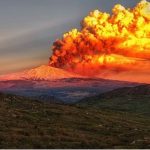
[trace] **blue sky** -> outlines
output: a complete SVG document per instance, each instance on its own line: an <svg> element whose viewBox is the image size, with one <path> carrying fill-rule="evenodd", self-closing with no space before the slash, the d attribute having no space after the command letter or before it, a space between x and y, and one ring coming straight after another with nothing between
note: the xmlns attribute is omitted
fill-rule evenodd
<svg viewBox="0 0 150 150"><path fill-rule="evenodd" d="M14 72L25 69L34 67L43 64L47 64L49 58L51 54L51 50L50 47L55 39L60 38L63 33L68 31L73 28L80 28L80 23L83 18L91 11L95 9L98 9L102 11L110 12L114 4L120 3L126 7L132 7L136 5L140 0L1 0L0 3L0 67L0 74L5 74L10 72Z"/></svg>

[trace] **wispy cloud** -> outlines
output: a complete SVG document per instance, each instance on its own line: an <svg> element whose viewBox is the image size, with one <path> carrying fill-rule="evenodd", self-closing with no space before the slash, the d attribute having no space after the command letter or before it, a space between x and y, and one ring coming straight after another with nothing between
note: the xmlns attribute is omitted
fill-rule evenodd
<svg viewBox="0 0 150 150"><path fill-rule="evenodd" d="M12 71L20 70L22 66L22 68L35 66L35 65L39 65L43 63L48 62L49 57L51 53L50 48L50 44L52 44L53 40L60 36L63 32L68 30L68 29L73 27L77 21L74 21L78 19L79 18L75 19L69 18L70 19L62 20L58 20L50 22L47 22L39 24L35 27L35 25L29 28L20 29L12 34L7 36L7 35L2 38L0 38L0 62L1 66L0 70L0 74L3 74ZM21 59L22 61L19 60Z"/></svg>

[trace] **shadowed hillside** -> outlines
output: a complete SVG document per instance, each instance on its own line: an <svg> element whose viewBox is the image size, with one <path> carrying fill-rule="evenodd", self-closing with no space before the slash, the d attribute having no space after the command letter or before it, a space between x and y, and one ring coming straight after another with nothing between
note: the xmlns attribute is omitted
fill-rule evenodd
<svg viewBox="0 0 150 150"><path fill-rule="evenodd" d="M100 95L87 98L84 99L79 102L78 105L83 106L96 107L100 108L104 108L113 110L117 110L127 112L131 112L144 115L150 115L150 85L140 85L142 86L132 87L127 87L116 89L112 91L101 94Z"/></svg>
<svg viewBox="0 0 150 150"><path fill-rule="evenodd" d="M0 148L150 148L150 131L150 119L147 117L142 117L133 115L128 113L120 112L116 112L112 110L104 109L98 109L87 107L80 107L68 105L53 104L36 101L32 100L28 100L23 97L14 96L12 95L0 94Z"/></svg>

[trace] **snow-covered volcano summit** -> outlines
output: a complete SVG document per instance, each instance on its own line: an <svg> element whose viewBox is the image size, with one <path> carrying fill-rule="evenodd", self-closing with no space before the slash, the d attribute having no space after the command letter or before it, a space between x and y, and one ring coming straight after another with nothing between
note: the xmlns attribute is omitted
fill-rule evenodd
<svg viewBox="0 0 150 150"><path fill-rule="evenodd" d="M47 65L41 65L43 66L39 66L39 67L24 71L16 73L8 74L9 75L4 75L0 76L0 81L17 80L53 80L57 79L68 78L81 77L81 76L68 72L62 69L51 67Z"/></svg>

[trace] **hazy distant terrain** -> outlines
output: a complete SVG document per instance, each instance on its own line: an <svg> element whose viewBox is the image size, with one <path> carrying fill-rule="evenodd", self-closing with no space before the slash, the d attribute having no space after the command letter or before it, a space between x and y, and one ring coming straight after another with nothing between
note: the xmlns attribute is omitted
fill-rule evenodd
<svg viewBox="0 0 150 150"><path fill-rule="evenodd" d="M18 95L25 96L31 98L35 98L44 101L44 100L48 100L48 97L54 97L66 103L73 103L78 101L86 97L92 96L118 88L123 87L132 87L138 85L137 83L132 83L128 82L120 81L107 80L98 78L93 79L91 78L63 78L65 79L47 80L16 80L0 81L0 91L7 93L10 93Z"/></svg>

